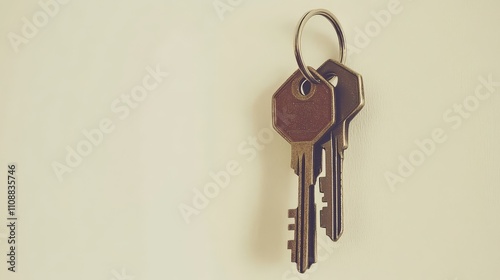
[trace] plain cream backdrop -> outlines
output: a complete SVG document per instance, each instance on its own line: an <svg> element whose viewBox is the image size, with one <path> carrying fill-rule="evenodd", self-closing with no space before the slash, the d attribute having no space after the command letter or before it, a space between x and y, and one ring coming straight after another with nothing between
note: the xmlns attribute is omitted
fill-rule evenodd
<svg viewBox="0 0 500 280"><path fill-rule="evenodd" d="M500 81L499 1L400 0L399 9L383 27L375 21L374 14L387 9L391 0L355 1L257 0L219 1L233 6L221 16L215 9L213 0L157 1L68 1L16 51L9 39L11 32L21 35L25 16L29 22L42 9L37 0L0 3L0 58L0 187L0 225L6 223L6 164L18 163L18 273L6 271L7 228L0 226L0 275L3 280L122 279L273 279L500 280L500 132L500 87L488 98L480 101L459 127L454 105L470 100L482 77ZM290 168L290 147L277 133L267 134L271 126L271 95L296 68L292 43L297 21L306 11L316 8L329 8L340 20L349 44L358 48L345 63L364 76L366 105L352 123L344 169L345 231L337 245L327 241L320 250L321 260L307 275L298 275L290 260L287 209L296 207L296 178ZM338 55L334 31L324 19L315 18L307 25L303 40L305 60L314 67ZM71 172L65 173L59 181L52 167L53 162L65 163L68 146L74 149L85 138L81 131L96 129L103 118L111 120L115 128ZM391 187L385 177L388 171L397 175L402 156L406 159L419 148L414 142L429 137L435 129L442 129L447 137L408 177ZM141 83L150 66L170 74L126 117L120 119L110 106ZM228 164L237 167L228 184L186 223L178 207L192 206L197 193L215 181L210 174L226 170ZM359 33L372 27L368 43L360 44ZM449 123L442 117L451 110L455 121ZM325 239L323 230L318 231L318 238Z"/></svg>

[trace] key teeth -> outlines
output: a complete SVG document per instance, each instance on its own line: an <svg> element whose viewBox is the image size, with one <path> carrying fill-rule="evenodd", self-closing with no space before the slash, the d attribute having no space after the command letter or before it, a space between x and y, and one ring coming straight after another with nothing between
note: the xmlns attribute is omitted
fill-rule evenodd
<svg viewBox="0 0 500 280"><path fill-rule="evenodd" d="M329 236L333 241L332 231L328 224L328 211L327 207L323 207L320 211L320 227L325 229L328 237Z"/></svg>
<svg viewBox="0 0 500 280"><path fill-rule="evenodd" d="M326 195L326 191L325 186L327 186L328 182L327 177L320 177L319 180L319 188L320 192L324 195L321 197L321 201L326 203L327 201Z"/></svg>
<svg viewBox="0 0 500 280"><path fill-rule="evenodd" d="M290 230L294 232L294 240L288 240L287 244L287 248L291 250L291 260L292 262L296 262L296 242L295 237L296 239L296 234L295 229L296 231L297 213L297 208L293 209L289 209L288 212L288 217L294 219L294 220L293 224L289 224L288 226L288 230Z"/></svg>
<svg viewBox="0 0 500 280"><path fill-rule="evenodd" d="M327 182L323 182L326 180L326 177L320 177L319 180L319 191L324 194L324 184Z"/></svg>
<svg viewBox="0 0 500 280"><path fill-rule="evenodd" d="M320 227L325 227L324 218L325 220L325 212L326 210L327 212L326 207L322 207L322 209L320 211Z"/></svg>
<svg viewBox="0 0 500 280"><path fill-rule="evenodd" d="M296 251L295 240L288 240L287 244L287 248L291 250L291 260L292 262L296 262Z"/></svg>

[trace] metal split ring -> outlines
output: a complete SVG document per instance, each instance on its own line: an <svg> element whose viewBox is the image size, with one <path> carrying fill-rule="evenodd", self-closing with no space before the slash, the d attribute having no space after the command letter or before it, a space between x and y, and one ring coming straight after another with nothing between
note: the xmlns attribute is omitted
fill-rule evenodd
<svg viewBox="0 0 500 280"><path fill-rule="evenodd" d="M345 40L341 26L338 20L332 13L327 10L323 9L316 9L308 12L303 16L299 22L297 27L297 31L295 35L295 56L300 70L306 79L310 82L316 84L320 83L320 80L313 76L311 72L308 69L306 64L304 63L301 52L301 40L303 29L307 21L312 17L316 15L320 15L328 19L328 21L332 24L336 31L338 39L340 52L340 57L339 62L343 64L345 61L346 55L345 57L346 47Z"/></svg>

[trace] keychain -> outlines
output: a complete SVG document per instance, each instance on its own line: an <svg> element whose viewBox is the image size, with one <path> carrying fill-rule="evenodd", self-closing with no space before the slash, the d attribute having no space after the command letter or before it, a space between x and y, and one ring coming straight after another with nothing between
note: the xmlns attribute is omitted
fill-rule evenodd
<svg viewBox="0 0 500 280"><path fill-rule="evenodd" d="M289 230L294 231L294 239L288 241L288 247L291 251L291 261L297 263L298 272L304 273L316 260L316 210L314 185L322 169L322 155L325 150L325 176L319 178L319 188L326 206L320 210L320 226L326 229L326 234L334 241L338 240L343 230L342 189L342 167L345 150L348 146L348 131L349 123L364 105L362 77L344 65L346 48L342 29L336 17L329 11L322 9L308 11L299 22L295 37L295 55L299 68L274 94L272 99L273 127L291 146L291 165L298 177L298 208L289 210L288 217L294 219L294 223L289 225ZM335 29L338 37L340 52L340 61L328 60L316 70L304 63L301 53L301 38L303 29L307 21L316 14L328 19Z"/></svg>

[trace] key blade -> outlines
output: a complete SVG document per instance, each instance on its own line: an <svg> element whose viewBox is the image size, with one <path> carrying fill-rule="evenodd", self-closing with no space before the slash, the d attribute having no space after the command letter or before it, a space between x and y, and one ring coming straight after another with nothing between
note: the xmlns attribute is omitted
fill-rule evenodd
<svg viewBox="0 0 500 280"><path fill-rule="evenodd" d="M337 241L340 237L343 231L342 188L342 175L344 150L348 148L348 131L349 123L364 105L364 98L362 77L358 74L344 65L329 59L317 70L324 77L331 78L336 75L338 79L335 87L336 123L328 136L322 146L326 153L326 165L325 176L319 179L320 190L324 195L323 200L327 204L320 212L320 226L326 229L326 233L333 241Z"/></svg>
<svg viewBox="0 0 500 280"><path fill-rule="evenodd" d="M342 193L342 179L343 157L343 150L340 146L342 145L340 139L338 139L339 134L332 130L330 137L322 146L325 151L325 177L319 178L319 183L320 191L323 195L322 201L327 203L320 211L320 226L326 229L326 233L333 241L337 241L343 233L343 216Z"/></svg>
<svg viewBox="0 0 500 280"><path fill-rule="evenodd" d="M291 261L293 262L297 262L297 241L295 240L298 240L297 235L297 224L298 226L297 219L297 208L295 209L289 209L288 213L288 217L293 219L294 223L288 225L288 229L292 231L294 231L294 239L292 240L288 240L287 247L287 248L291 250Z"/></svg>
<svg viewBox="0 0 500 280"><path fill-rule="evenodd" d="M314 201L314 185L309 184L307 179L310 175L306 174L312 159L305 154L302 154L298 160L299 164L298 172L299 178L299 207L289 210L289 217L294 219L294 224L289 226L289 230L294 230L294 240L288 241L288 247L291 251L291 261L297 263L297 268L300 273L304 273L312 264L316 262L316 209Z"/></svg>

